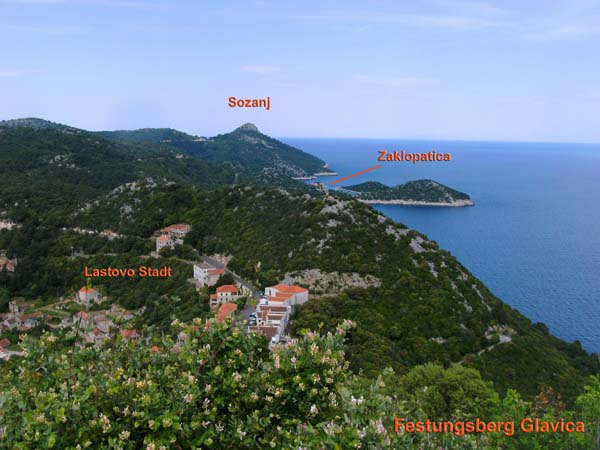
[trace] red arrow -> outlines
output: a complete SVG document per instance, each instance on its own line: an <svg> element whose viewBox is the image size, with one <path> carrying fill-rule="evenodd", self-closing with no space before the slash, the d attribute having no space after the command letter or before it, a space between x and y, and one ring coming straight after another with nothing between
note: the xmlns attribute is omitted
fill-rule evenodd
<svg viewBox="0 0 600 450"><path fill-rule="evenodd" d="M334 185L352 178L372 171L378 169L382 167L381 165L378 165L367 169L353 174L330 182L330 185Z"/></svg>

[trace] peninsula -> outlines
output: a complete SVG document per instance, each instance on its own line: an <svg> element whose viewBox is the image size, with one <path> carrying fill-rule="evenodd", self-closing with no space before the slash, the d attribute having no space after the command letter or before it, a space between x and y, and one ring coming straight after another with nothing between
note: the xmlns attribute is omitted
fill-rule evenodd
<svg viewBox="0 0 600 450"><path fill-rule="evenodd" d="M469 206L474 206L475 203L471 200L469 195L446 186L432 180L425 179L421 180L410 181L393 187L377 182L369 182L343 187L342 189L352 194L361 202L372 204L388 204L412 206L460 207Z"/></svg>

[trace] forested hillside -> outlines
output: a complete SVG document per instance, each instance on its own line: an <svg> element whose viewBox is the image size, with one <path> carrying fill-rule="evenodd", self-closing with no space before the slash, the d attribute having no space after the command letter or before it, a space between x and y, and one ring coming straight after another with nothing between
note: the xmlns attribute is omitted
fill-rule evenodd
<svg viewBox="0 0 600 450"><path fill-rule="evenodd" d="M208 317L207 292L197 293L187 279L191 277L191 263L199 254L231 256L228 267L259 288L308 273L318 274L311 287L311 300L296 311L288 330L301 337L307 329L334 336L347 318L356 323L345 335L344 349L349 368L358 376L347 374L327 392L338 392L335 406L327 397L309 396L295 386L286 391L290 404L301 404L310 411L277 412L256 431L267 403L240 401L235 426L247 433L258 433L257 448L275 438L277 426L289 433L280 442L302 445L292 432L305 425L321 445L329 445L328 422L340 432L339 441L355 447L361 427L378 429L376 421L395 409L424 407L408 411L416 415L442 418L502 414L575 415L584 411L590 421L597 389L598 357L552 336L543 324L535 324L501 301L454 258L427 237L390 220L362 202L345 195L326 195L290 178L287 170L261 170L258 178L240 162L206 161L161 144L115 141L82 130L34 121L32 126L0 126L0 213L18 223L17 228L0 230L0 248L19 261L14 274L0 273L0 312L7 309L10 298L34 299L40 307L72 294L86 283L83 270L86 265L121 267L169 264L176 273L170 280L102 280L102 291L116 304L140 311L134 326L147 327L145 344L155 344L159 351L131 347L124 353L117 347L77 350L66 364L65 349L74 344L72 336L58 336L55 346L40 327L33 329L28 351L33 358L13 358L0 369L0 391L11 390L0 424L8 426L11 448L25 448L35 440L40 446L69 448L69 439L86 429L99 449L109 437L87 427L103 416L118 422L110 408L145 403L123 388L119 366L132 377L147 377L157 384L173 382L173 374L190 370L187 357L204 359L203 347L192 347L189 353L166 352L174 338L168 335L171 321ZM234 437L199 430L193 406L207 398L215 405L215 417L222 413L231 392L207 397L190 382L191 401L167 412L162 405L174 402L168 393L144 412L149 420L114 429L131 433L131 447L167 439L220 442L232 446ZM256 395L270 398L295 375L322 380L328 376L314 363L304 373L263 371L277 357L256 355L266 343L214 325L203 345L222 337L233 346L211 355L216 364L205 374L201 369L193 376L207 381L229 358L227 352L240 348L238 374L250 368L248 386L264 385ZM149 260L154 232L175 222L192 225L183 245L162 258ZM224 153L235 151L240 141L248 143L246 150L273 156L272 141L249 126L215 139ZM339 422L339 413L361 394L373 410L360 412L374 422ZM332 343L305 341L282 351L280 362L297 351L317 352L312 345L331 345L331 352L341 350L341 338ZM363 284L331 293L328 283L332 273L350 275ZM62 400L42 393L53 384L56 391L66 379L86 380ZM449 406L437 400L451 401L445 389L455 386L469 393ZM112 230L119 236L111 240L75 231L79 229ZM513 444L465 439L459 441L469 449L488 444L509 447ZM578 440L573 436L565 448L586 448L590 434ZM385 370L386 383L399 384L398 392L372 382ZM34 415L44 413L54 426L21 412L27 403ZM434 398L418 398L418 388L443 391ZM81 415L63 404L63 400L86 406ZM155 426L162 419L181 424L182 429ZM224 389L232 387L228 378L218 377ZM379 434L369 443L396 438ZM514 440L524 449L534 441ZM265 377L283 381L265 385ZM324 416L310 413L313 404ZM436 377L449 380L436 386ZM101 380L114 380L115 385L102 384ZM428 384L417 385L419 376ZM558 445L549 439L543 445Z"/></svg>
<svg viewBox="0 0 600 450"><path fill-rule="evenodd" d="M0 208L15 208L22 215L49 208L72 207L106 193L123 184L141 180L152 183L180 182L208 186L216 186L233 182L234 174L229 168L186 157L178 158L174 151L149 144L119 143L107 140L88 132L64 126L38 127L32 128L28 126L8 127L0 125L0 177L3 181L0 185Z"/></svg>
<svg viewBox="0 0 600 450"><path fill-rule="evenodd" d="M143 142L168 145L172 147L176 147L185 143L207 140L206 138L195 136L170 128L142 128L144 129L130 130L102 131L95 133L107 138L120 141L135 142Z"/></svg>
<svg viewBox="0 0 600 450"><path fill-rule="evenodd" d="M275 284L285 276L309 269L319 269L324 272L343 272L374 276L381 281L381 287L351 290L333 298L314 299L300 309L292 325L293 330L322 327L331 331L344 319L349 318L358 322L348 345L352 368L372 374L389 365L401 373L414 365L435 361L443 364L458 363L477 368L502 391L512 386L528 396L536 395L544 386L550 386L569 399L580 391L585 375L596 373L600 368L597 357L590 356L577 344L567 344L550 335L544 325L535 325L495 297L453 257L421 234L394 223L366 205L354 200L305 195L293 195L278 189L260 189L249 187L223 188L208 192L186 187L173 186L151 193L129 192L102 202L77 218L86 226L97 222L126 234L143 237L167 223L183 221L193 226L186 242L204 254L216 253L232 255L231 267L258 285ZM120 212L123 203L136 206L127 216Z"/></svg>
<svg viewBox="0 0 600 450"><path fill-rule="evenodd" d="M244 174L244 179L252 178L266 181L275 177L303 177L324 171L325 162L316 157L301 150L285 144L262 133L252 124L245 124L230 133L223 134L207 139L197 138L175 130L163 129L147 129L130 131L102 132L102 136L129 141L150 142L159 142L164 145L177 149L202 160L220 163L226 163Z"/></svg>

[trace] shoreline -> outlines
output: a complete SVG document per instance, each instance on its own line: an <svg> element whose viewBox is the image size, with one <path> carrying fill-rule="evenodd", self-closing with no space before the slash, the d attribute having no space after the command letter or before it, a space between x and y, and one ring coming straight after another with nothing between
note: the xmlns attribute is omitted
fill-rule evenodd
<svg viewBox="0 0 600 450"><path fill-rule="evenodd" d="M410 200L390 200L366 199L356 198L361 202L368 204L394 205L407 206L414 206L437 207L471 207L476 205L472 200L456 200L452 202L429 202Z"/></svg>
<svg viewBox="0 0 600 450"><path fill-rule="evenodd" d="M312 175L301 177L291 177L292 179L297 180L312 180L318 178L316 177L329 176L337 176L337 172L317 172Z"/></svg>

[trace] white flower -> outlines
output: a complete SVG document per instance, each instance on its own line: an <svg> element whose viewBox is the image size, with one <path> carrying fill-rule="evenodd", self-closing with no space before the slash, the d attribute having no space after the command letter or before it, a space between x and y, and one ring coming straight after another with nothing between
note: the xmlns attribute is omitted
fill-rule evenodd
<svg viewBox="0 0 600 450"><path fill-rule="evenodd" d="M193 399L193 398L192 394L189 393L184 396L184 401L187 403L191 403Z"/></svg>
<svg viewBox="0 0 600 450"><path fill-rule="evenodd" d="M382 419L378 419L376 423L377 429L377 433L380 434L385 434L386 432L386 430L382 422Z"/></svg>
<svg viewBox="0 0 600 450"><path fill-rule="evenodd" d="M122 440L127 440L130 436L130 432L128 431L123 431L119 434L119 438Z"/></svg>
<svg viewBox="0 0 600 450"><path fill-rule="evenodd" d="M316 405L314 404L313 404L310 409L310 415L315 415L319 413L319 411Z"/></svg>

